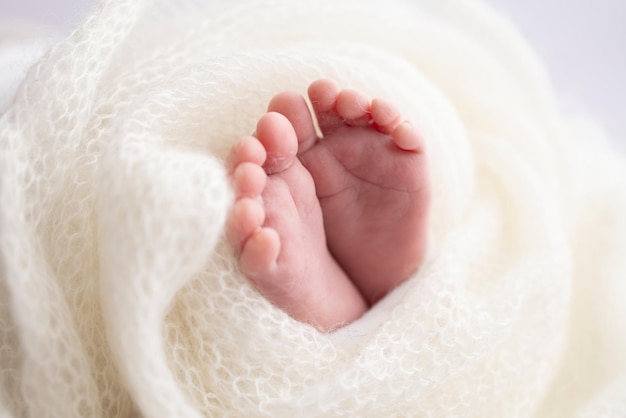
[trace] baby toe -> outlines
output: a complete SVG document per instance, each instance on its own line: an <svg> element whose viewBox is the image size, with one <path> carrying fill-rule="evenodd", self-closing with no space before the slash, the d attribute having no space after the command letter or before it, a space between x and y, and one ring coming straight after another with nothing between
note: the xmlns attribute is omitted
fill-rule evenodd
<svg viewBox="0 0 626 418"><path fill-rule="evenodd" d="M317 140L317 134L311 113L304 98L300 94L293 92L284 92L275 96L270 102L268 106L268 111L280 113L286 117L294 128L298 142L299 152L302 152L310 148Z"/></svg>
<svg viewBox="0 0 626 418"><path fill-rule="evenodd" d="M256 230L244 244L240 257L240 266L243 272L252 280L262 293L265 293L276 286L276 283L267 283L263 281L263 278L268 276L272 271L276 269L278 256L280 252L281 243L279 235L274 229L265 227Z"/></svg>
<svg viewBox="0 0 626 418"><path fill-rule="evenodd" d="M379 130L384 133L391 134L401 120L401 116L399 111L396 106L386 100L378 99L373 99L371 106L371 114L374 122Z"/></svg>
<svg viewBox="0 0 626 418"><path fill-rule="evenodd" d="M331 80L322 79L316 81L311 84L308 90L308 95L316 117L319 126L323 134L327 134L330 130L343 125L343 117L338 114L336 109L336 105L339 89L337 83Z"/></svg>
<svg viewBox="0 0 626 418"><path fill-rule="evenodd" d="M258 229L260 229L265 220L265 212L261 203L256 200L248 198L243 198L235 202L231 211L226 227L226 237L237 253L241 253L245 243Z"/></svg>
<svg viewBox="0 0 626 418"><path fill-rule="evenodd" d="M226 161L226 166L228 173L232 175L236 168L241 164L245 162L253 163L259 165L263 165L267 157L266 151L265 149L258 139L252 136L246 136L236 143L231 149Z"/></svg>
<svg viewBox="0 0 626 418"><path fill-rule="evenodd" d="M261 166L257 164L249 162L243 162L234 171L231 179L237 198L249 197L254 198L260 196L265 186L267 179L267 175Z"/></svg>
<svg viewBox="0 0 626 418"><path fill-rule="evenodd" d="M327 79L320 79L311 84L308 89L308 95L316 114L323 114L331 112L334 112L335 103L339 92L339 87L335 81Z"/></svg>
<svg viewBox="0 0 626 418"><path fill-rule="evenodd" d="M406 121L399 124L394 128L392 133L392 137L396 145L402 150L418 152L422 151L422 141L421 137L419 133L409 122Z"/></svg>
<svg viewBox="0 0 626 418"><path fill-rule="evenodd" d="M370 99L362 93L355 90L345 89L338 94L336 102L336 108L339 115L349 124L368 123L369 121L370 105Z"/></svg>
<svg viewBox="0 0 626 418"><path fill-rule="evenodd" d="M283 171L290 167L296 156L298 149L298 143L296 134L292 125L286 117L279 113L273 112L269 112L260 119L257 125L256 136L266 150L267 158L263 167L268 174L272 174Z"/></svg>

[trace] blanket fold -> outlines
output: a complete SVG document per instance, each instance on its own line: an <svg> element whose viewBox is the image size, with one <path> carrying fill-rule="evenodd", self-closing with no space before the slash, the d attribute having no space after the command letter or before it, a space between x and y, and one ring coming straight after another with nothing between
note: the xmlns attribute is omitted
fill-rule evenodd
<svg viewBox="0 0 626 418"><path fill-rule="evenodd" d="M626 162L606 145L603 133L590 122L562 114L543 68L510 23L478 1L365 1L243 0L234 5L219 1L111 0L102 2L82 26L54 47L30 70L0 122L0 417L458 417L621 417L626 409L626 218ZM304 93L311 81L323 77L394 102L422 131L428 151L433 198L429 254L418 272L356 322L332 334L322 334L269 304L240 273L222 231L233 198L222 161L233 143L253 131L271 96L286 89Z"/></svg>

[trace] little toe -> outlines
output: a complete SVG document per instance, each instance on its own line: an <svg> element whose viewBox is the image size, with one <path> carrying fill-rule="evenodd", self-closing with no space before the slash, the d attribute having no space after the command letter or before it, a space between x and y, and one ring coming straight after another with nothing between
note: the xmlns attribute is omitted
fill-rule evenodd
<svg viewBox="0 0 626 418"><path fill-rule="evenodd" d="M244 244L240 257L240 266L243 272L252 280L262 293L266 293L269 288L275 287L275 283L265 283L262 279L272 273L277 268L277 259L280 252L281 243L279 235L274 229L265 227L255 231Z"/></svg>
<svg viewBox="0 0 626 418"><path fill-rule="evenodd" d="M232 175L236 168L241 164L245 162L253 163L259 165L263 165L267 157L267 154L265 149L258 139L252 136L247 136L243 138L232 147L226 161L226 166L228 173Z"/></svg>
<svg viewBox="0 0 626 418"><path fill-rule="evenodd" d="M295 131L291 123L286 117L279 113L273 112L269 112L260 119L257 125L256 136L266 150L267 157L263 167L268 174L274 174L286 170L293 162L296 156L298 149L298 143Z"/></svg>
<svg viewBox="0 0 626 418"><path fill-rule="evenodd" d="M241 253L245 243L256 231L260 229L265 219L265 212L262 205L256 200L248 198L244 198L236 201L231 210L226 226L226 235L228 240L235 249L237 253Z"/></svg>
<svg viewBox="0 0 626 418"><path fill-rule="evenodd" d="M317 134L310 110L306 103L305 99L300 94L293 92L283 92L275 96L270 102L268 106L268 111L280 113L286 117L292 125L297 137L298 141L299 152L303 152L310 148L317 140Z"/></svg>
<svg viewBox="0 0 626 418"><path fill-rule="evenodd" d="M255 198L261 195L267 180L267 175L261 166L255 163L249 162L245 162L237 166L232 175L231 181L235 190L236 196L239 199L244 197Z"/></svg>
<svg viewBox="0 0 626 418"><path fill-rule="evenodd" d="M395 143L400 149L408 151L421 152L422 150L422 139L419 133L409 122L405 121L397 125L393 130L391 135Z"/></svg>
<svg viewBox="0 0 626 418"><path fill-rule="evenodd" d="M345 89L338 94L336 102L336 109L338 113L348 125L366 124L370 121L370 99L362 93L355 90Z"/></svg>
<svg viewBox="0 0 626 418"><path fill-rule="evenodd" d="M401 115L396 106L386 100L378 99L373 99L371 106L371 116L378 129L382 132L387 134L391 134L401 121Z"/></svg>

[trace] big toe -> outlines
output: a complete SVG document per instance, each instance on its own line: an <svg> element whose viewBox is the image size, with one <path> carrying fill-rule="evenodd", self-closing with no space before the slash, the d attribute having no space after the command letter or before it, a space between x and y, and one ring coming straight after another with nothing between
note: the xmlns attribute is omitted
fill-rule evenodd
<svg viewBox="0 0 626 418"><path fill-rule="evenodd" d="M308 95L318 122L323 132L326 127L343 125L343 117L337 113L336 104L340 90L336 82L328 79L320 79L312 83L308 89Z"/></svg>
<svg viewBox="0 0 626 418"><path fill-rule="evenodd" d="M268 106L268 111L280 113L286 117L292 125L298 139L299 152L303 152L310 148L317 140L317 134L311 113L307 104L303 96L294 92L282 92L273 97Z"/></svg>
<svg viewBox="0 0 626 418"><path fill-rule="evenodd" d="M298 151L298 144L297 137L292 124L284 115L276 112L269 112L262 117L257 124L256 133L255 135L266 150L267 158L263 167L268 174L271 174L283 171L290 167L294 160Z"/></svg>

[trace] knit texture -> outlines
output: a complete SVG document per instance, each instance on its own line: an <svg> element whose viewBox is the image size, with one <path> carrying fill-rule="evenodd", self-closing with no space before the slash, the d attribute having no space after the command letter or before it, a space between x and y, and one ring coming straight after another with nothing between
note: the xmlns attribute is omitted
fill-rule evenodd
<svg viewBox="0 0 626 418"><path fill-rule="evenodd" d="M592 124L560 114L544 70L516 31L502 18L477 1L306 0L221 1L113 0L102 3L79 29L51 49L30 71L0 122L0 417L9 417L417 417L626 417L626 163L606 146L602 132ZM223 239L224 222L233 199L222 161L233 143L253 130L272 95L284 90L305 91L310 82L322 76L393 102L422 131L428 151L433 197L429 254L420 271L356 322L332 334L322 334L268 303L237 270L236 260Z"/></svg>

